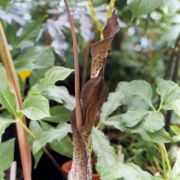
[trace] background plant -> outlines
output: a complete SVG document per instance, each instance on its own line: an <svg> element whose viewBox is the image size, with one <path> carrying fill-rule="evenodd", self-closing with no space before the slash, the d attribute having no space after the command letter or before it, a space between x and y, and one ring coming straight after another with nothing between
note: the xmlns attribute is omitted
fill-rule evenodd
<svg viewBox="0 0 180 180"><path fill-rule="evenodd" d="M97 157L97 170L104 179L111 177L129 179L128 174L121 174L120 169L126 169L135 176L138 171L141 175L141 179L155 178L141 170L135 165L129 164L125 165L117 162L117 155L124 158L126 163L133 162L153 175L160 173L163 178L177 179L178 175L178 170L171 170L174 160L172 156L168 157L163 143L167 143L169 156L179 140L179 72L176 79L177 83L162 80L170 60L174 57L171 52L179 52L178 46L174 46L180 32L179 17L179 0L169 1L139 0L123 1L115 1L115 7L118 11L119 21L121 29L113 44L113 51L109 54L106 72L106 80L111 91L107 101L102 108L101 119L93 133L93 150ZM74 67L69 26L65 12L63 1L51 1L1 1L0 15L10 48L21 87L21 92L24 97L24 107L22 111L27 118L31 120L29 125L30 143L37 164L43 153L42 148L48 144L48 148L67 156L72 157L72 149L71 138L66 134L70 133L69 124L69 114L75 105L72 75L63 82L64 78L60 79L66 71L62 68L52 67L56 65L65 66L71 72ZM80 68L82 83L88 78L89 66L89 43L100 38L100 32L93 17L87 1L70 1L71 9L74 19L77 35L79 48ZM0 134L4 134L6 127L15 122L14 113L19 113L16 108L10 109L1 100L1 106ZM92 3L99 23L103 27L107 19L109 1L97 1ZM5 142L6 136L3 136L3 140L0 146L0 152L5 152L9 154L7 164L0 170L0 174L9 167L13 159L13 139ZM2 95L6 94L11 97L11 103L14 104L14 98L9 88L5 71L1 68ZM165 131L164 126L167 118L166 111L173 110L169 126L171 131ZM107 167L113 167L106 171L101 171ZM102 145L106 150L102 155ZM178 159L174 167L178 167ZM110 139L111 146L105 135ZM116 138L112 135L116 132ZM138 81L133 79L144 79ZM60 147L68 147L64 149Z"/></svg>

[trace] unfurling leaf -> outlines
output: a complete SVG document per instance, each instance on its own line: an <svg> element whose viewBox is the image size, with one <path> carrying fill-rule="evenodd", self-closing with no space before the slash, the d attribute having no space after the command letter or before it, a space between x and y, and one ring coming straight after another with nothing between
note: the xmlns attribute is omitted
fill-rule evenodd
<svg viewBox="0 0 180 180"><path fill-rule="evenodd" d="M103 31L103 33L104 39L93 44L92 43L91 50L92 61L91 66L91 78L95 78L99 76L101 74L99 73L104 73L104 70L106 62L105 63L109 50L110 52L112 41L115 35L119 30L119 26L117 20L117 16L114 11L111 17L108 21L106 26Z"/></svg>
<svg viewBox="0 0 180 180"><path fill-rule="evenodd" d="M94 124L96 120L99 120L100 112L102 105L106 99L108 95L108 88L104 80L104 73L106 61L107 56L111 46L112 41L116 33L118 32L119 28L117 21L117 17L115 11L110 19L109 19L107 24L103 31L104 39L93 44L91 48L92 61L91 66L91 79L86 82L83 87L81 91L82 107L82 128L77 127L77 121L75 111L72 112L71 117L71 124L73 136L74 150L73 155L73 161L72 168L70 172L71 179L86 179L91 177L91 167L90 150L89 152L90 146L90 135Z"/></svg>

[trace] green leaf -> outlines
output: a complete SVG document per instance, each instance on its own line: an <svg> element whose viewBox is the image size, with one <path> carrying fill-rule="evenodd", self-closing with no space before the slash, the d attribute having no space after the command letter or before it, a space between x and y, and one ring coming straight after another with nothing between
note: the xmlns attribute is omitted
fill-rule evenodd
<svg viewBox="0 0 180 180"><path fill-rule="evenodd" d="M6 72L1 63L0 64L0 83L1 81L0 90L0 104L1 104L15 117L17 116L16 107L16 99L14 95L11 91L8 83L8 80Z"/></svg>
<svg viewBox="0 0 180 180"><path fill-rule="evenodd" d="M137 123L139 124L135 126L130 128L126 127L122 121L122 115L120 114L116 115L111 117L107 120L103 122L104 124L108 126L112 126L119 130L123 132L131 133L135 133L140 135L143 139L150 142L161 143L171 142L172 140L172 138L170 136L164 129L160 129L160 130L153 133L150 132L145 129L143 122L141 123Z"/></svg>
<svg viewBox="0 0 180 180"><path fill-rule="evenodd" d="M0 144L0 161L1 159L0 168L0 173L1 173L9 168L14 158L14 143L15 139L11 139L7 141Z"/></svg>
<svg viewBox="0 0 180 180"><path fill-rule="evenodd" d="M144 110L140 109L131 109L129 110L128 111L128 112L124 114L122 114L121 119L121 121L125 127L133 127L137 125L138 123L142 121L146 114L147 116L148 112Z"/></svg>
<svg viewBox="0 0 180 180"><path fill-rule="evenodd" d="M9 0L4 0L0 1L0 6L4 8L6 8L8 6L9 2Z"/></svg>
<svg viewBox="0 0 180 180"><path fill-rule="evenodd" d="M172 25L169 27L168 27L166 31L164 31L161 37L160 42L165 45L166 43L167 45L167 43L171 45L174 44L174 43L178 37L179 36L180 28L180 24L178 23L179 24ZM172 4L170 1L169 2ZM173 3L174 5L174 2Z"/></svg>
<svg viewBox="0 0 180 180"><path fill-rule="evenodd" d="M43 132L43 130L37 121L31 121L29 127L30 129L36 137L38 139L41 135ZM35 161L34 166L34 168L36 168L43 154L43 151L42 150L38 151L37 153L35 153L32 151ZM30 142L31 148L32 148L34 140L34 138L33 140L30 136Z"/></svg>
<svg viewBox="0 0 180 180"><path fill-rule="evenodd" d="M180 95L180 89L178 85L179 84L177 84L172 81L168 80L158 79L157 82L157 88L156 90L159 95L160 95L161 99L161 105L163 109L168 110L172 109L172 105L175 100L179 99Z"/></svg>
<svg viewBox="0 0 180 180"><path fill-rule="evenodd" d="M14 120L8 119L1 117L0 118L0 144L1 142L1 138L4 133L6 129L10 124L16 122Z"/></svg>
<svg viewBox="0 0 180 180"><path fill-rule="evenodd" d="M53 66L55 57L54 56L53 51L51 47L39 46L36 46L29 48L21 52L21 54L16 58L14 63L15 65L16 71L20 71L29 70L38 69L47 68Z"/></svg>
<svg viewBox="0 0 180 180"><path fill-rule="evenodd" d="M17 49L18 48L22 48L22 49L33 45L38 35L38 34L40 31L42 24L42 23L45 19L45 17L39 16L41 17L37 17L35 21L33 21L30 23L29 23L25 26L22 34L19 38L16 44Z"/></svg>
<svg viewBox="0 0 180 180"><path fill-rule="evenodd" d="M147 14L153 11L159 7L164 3L164 0L157 0L159 1L155 0L132 0L132 1L128 6L130 9L133 15L136 17Z"/></svg>
<svg viewBox="0 0 180 180"><path fill-rule="evenodd" d="M23 103L23 107L22 111L25 116L32 120L38 120L48 117L50 117L49 103L48 100L44 97L40 95L32 95L34 96L29 96L25 99Z"/></svg>
<svg viewBox="0 0 180 180"><path fill-rule="evenodd" d="M132 180L133 177L133 180L153 180L153 178L148 172L144 171L138 166L132 163L128 164L123 164L118 162L116 163L115 163L110 167L104 170L101 175L101 179L104 180L114 180L118 179L127 180Z"/></svg>
<svg viewBox="0 0 180 180"><path fill-rule="evenodd" d="M42 150L38 151L38 152L34 154L33 152L33 155L35 160L34 164L34 168L36 168L43 154L43 150Z"/></svg>
<svg viewBox="0 0 180 180"><path fill-rule="evenodd" d="M52 141L54 142L50 143L50 147L55 151L60 154L67 157L72 158L73 152L73 147L71 139L67 136L64 137L64 138L59 141Z"/></svg>
<svg viewBox="0 0 180 180"><path fill-rule="evenodd" d="M45 131L41 134L39 138L33 142L33 153L36 153L43 147L48 143L52 142L56 140L60 141L63 138L70 132L71 132L71 129L69 124L63 123L59 125L58 126L58 127L54 129L51 129L47 131Z"/></svg>
<svg viewBox="0 0 180 180"><path fill-rule="evenodd" d="M0 172L0 180L5 180L5 173L4 172Z"/></svg>
<svg viewBox="0 0 180 180"><path fill-rule="evenodd" d="M152 112L154 111L150 112L149 113L145 118L145 121L143 123L143 127L148 131L152 133L153 133L163 128L164 124L165 126L164 119L164 115L163 117L162 113L158 112Z"/></svg>
<svg viewBox="0 0 180 180"><path fill-rule="evenodd" d="M180 116L180 99L173 101L172 106L172 108L177 115Z"/></svg>
<svg viewBox="0 0 180 180"><path fill-rule="evenodd" d="M180 148L177 153L177 155L176 160L171 172L171 180L179 180L180 178L180 167L179 169L180 165Z"/></svg>
<svg viewBox="0 0 180 180"><path fill-rule="evenodd" d="M30 95L35 94L39 94L44 90L46 90L57 82L57 81L62 80L63 80L70 75L73 71L72 69L62 67L58 66L55 66L51 68L47 71L46 72L44 76L39 82L39 83L36 84L31 88L29 93Z"/></svg>
<svg viewBox="0 0 180 180"><path fill-rule="evenodd" d="M179 129L178 125L171 125L170 128L173 133L177 135L180 135L180 127Z"/></svg>
<svg viewBox="0 0 180 180"><path fill-rule="evenodd" d="M68 109L72 111L75 107L75 100L74 96L71 96L68 91L66 87L62 86L53 86L44 91L43 92L42 94L49 99L50 99L62 104Z"/></svg>
<svg viewBox="0 0 180 180"><path fill-rule="evenodd" d="M130 99L134 99L134 98L143 100L146 103L151 106L152 106L152 102L151 101L153 93L150 84L143 80L134 80L130 82L127 85L122 88L122 90L125 96L129 97Z"/></svg>
<svg viewBox="0 0 180 180"><path fill-rule="evenodd" d="M123 97L122 90L121 92L121 87L122 83L119 83L115 91L115 92L110 93L107 100L103 105L101 111L100 119L103 120L104 120L113 112L121 105L121 100Z"/></svg>
<svg viewBox="0 0 180 180"><path fill-rule="evenodd" d="M110 143L106 136L104 135L102 131L99 130L94 128L92 134L92 140L93 150L95 153L97 157L97 162L96 167L98 172L100 173L105 169L109 168L110 166L116 162L117 162L117 157L114 149L111 145L110 147Z"/></svg>
<svg viewBox="0 0 180 180"><path fill-rule="evenodd" d="M169 135L170 134L163 129L160 129L160 130L153 133L151 133L143 129L138 129L137 128L136 133L139 133L143 139L149 142L160 143L167 143L172 142L172 137Z"/></svg>
<svg viewBox="0 0 180 180"><path fill-rule="evenodd" d="M42 119L50 122L59 123L66 122L70 120L70 111L65 108L64 106L58 105L59 106L55 106L50 109L50 111L51 117L49 118Z"/></svg>

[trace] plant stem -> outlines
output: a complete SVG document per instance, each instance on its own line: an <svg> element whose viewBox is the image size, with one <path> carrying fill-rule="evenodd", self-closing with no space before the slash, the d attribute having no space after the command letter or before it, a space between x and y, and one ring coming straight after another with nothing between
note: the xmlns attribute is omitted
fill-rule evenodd
<svg viewBox="0 0 180 180"><path fill-rule="evenodd" d="M31 130L21 121L21 119L17 121L18 123L19 121L25 131L34 139L38 139L37 138L32 132L33 131L29 131Z"/></svg>
<svg viewBox="0 0 180 180"><path fill-rule="evenodd" d="M95 11L94 8L92 1L93 0L88 0L88 5L92 15L93 20L94 20L96 27L99 31L101 33L102 32L104 27L102 26L98 19Z"/></svg>
<svg viewBox="0 0 180 180"><path fill-rule="evenodd" d="M43 147L43 150L44 152L51 161L53 164L58 170L59 171L60 171L59 166L59 165L52 155L51 154L46 147ZM18 119L14 122L20 122L25 131L35 140L39 138L21 121L21 119Z"/></svg>
<svg viewBox="0 0 180 180"><path fill-rule="evenodd" d="M103 39L103 31L104 27L99 21L97 17L97 15L94 8L92 0L88 0L88 5L92 15L92 17L95 23L96 27L99 31L100 35L100 39ZM112 15L115 4L116 0L111 0L109 5L109 9L107 15L107 21Z"/></svg>
<svg viewBox="0 0 180 180"><path fill-rule="evenodd" d="M51 154L47 149L48 148L44 147L43 150L47 156L51 161L55 167L56 167L59 172L60 170L59 165L52 155Z"/></svg>
<svg viewBox="0 0 180 180"><path fill-rule="evenodd" d="M22 106L22 98L18 81L15 68L13 62L8 46L7 40L1 23L0 21L0 53L1 59L3 63L6 70L9 81L12 89L14 93L16 98L16 103L18 111L19 110L21 110ZM27 135L22 127L20 123L16 123L17 134L18 138L20 153L23 171L23 175L25 180L31 180L31 170L32 172L31 163L31 156L30 149L28 143L28 139ZM22 118L22 122L23 120L25 124L26 123L25 118Z"/></svg>
<svg viewBox="0 0 180 180"><path fill-rule="evenodd" d="M75 70L75 91L76 107L76 124L78 129L80 129L82 126L82 116L80 100L80 88L79 71L79 67L78 50L78 46L75 32L74 28L73 19L71 15L69 7L68 0L64 0L65 4L68 17L69 23L70 23L70 27L73 43L74 58Z"/></svg>
<svg viewBox="0 0 180 180"><path fill-rule="evenodd" d="M115 4L116 0L111 0L109 6L108 14L107 17L107 21L112 15Z"/></svg>
<svg viewBox="0 0 180 180"><path fill-rule="evenodd" d="M165 180L169 180L169 176L171 172L171 166L170 161L168 157L168 154L166 148L164 144L159 144L158 148L161 154L162 160L163 172Z"/></svg>
<svg viewBox="0 0 180 180"><path fill-rule="evenodd" d="M170 55L168 60L166 69L164 78L167 79L172 79L172 81L177 82L178 77L178 73L180 61L180 35L179 35L176 41L175 46ZM173 111L168 111L166 114L165 119L166 121L165 128L168 132L169 131L171 122L172 112ZM174 63L174 67L173 65Z"/></svg>

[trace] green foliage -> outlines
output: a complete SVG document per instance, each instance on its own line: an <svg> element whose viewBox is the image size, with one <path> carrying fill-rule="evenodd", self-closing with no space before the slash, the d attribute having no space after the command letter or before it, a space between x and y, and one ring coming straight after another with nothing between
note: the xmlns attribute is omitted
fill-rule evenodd
<svg viewBox="0 0 180 180"><path fill-rule="evenodd" d="M0 144L1 142L1 138L5 131L5 130L10 124L16 122L14 120L3 118L5 117L0 117Z"/></svg>
<svg viewBox="0 0 180 180"><path fill-rule="evenodd" d="M180 150L178 150L176 160L171 173L171 180L179 180L180 178L180 168L179 170L180 164Z"/></svg>
<svg viewBox="0 0 180 180"><path fill-rule="evenodd" d="M149 83L145 81L141 80L134 80L121 87L123 94L124 92L125 99L124 97L124 102L126 101L130 101L128 105L131 106L138 108L137 107L137 106L141 107L146 105L152 107L152 98L153 94L152 89Z"/></svg>
<svg viewBox="0 0 180 180"><path fill-rule="evenodd" d="M117 109L121 104L121 100L123 95L121 91L120 90L121 87L120 84L118 84L116 89L115 92L113 92L109 94L107 102L104 103L101 110L101 120L105 120L110 114L111 116L111 113Z"/></svg>
<svg viewBox="0 0 180 180"><path fill-rule="evenodd" d="M71 132L70 127L70 125L65 123L61 123L63 124L59 124L57 128L48 130L49 131L43 131L43 133L41 133L39 138L33 142L33 149L32 149L34 154L35 154L43 147L48 143L52 142L56 140L60 141L62 139L70 132Z"/></svg>
<svg viewBox="0 0 180 180"><path fill-rule="evenodd" d="M37 121L31 121L29 127L30 129L36 137L37 140L40 136L42 132L43 134L43 130ZM43 154L43 152L44 151L40 150L39 151L35 153L36 152L32 151L35 161L34 166L35 169L37 166L39 161ZM32 148L32 147L34 139L31 137L30 136L30 140L31 150Z"/></svg>
<svg viewBox="0 0 180 180"><path fill-rule="evenodd" d="M58 81L63 80L70 75L73 71L74 70L58 66L55 66L51 68L47 71L46 72L44 76L39 82L40 83L35 84L31 89L30 88L29 95L35 94L39 94L43 91L46 90L53 85Z"/></svg>
<svg viewBox="0 0 180 180"><path fill-rule="evenodd" d="M157 92L161 98L161 102L159 106L158 110L155 109L152 102L153 92L151 86L147 82L140 80L136 80L128 83L121 83L117 86L120 86L119 93L121 93L123 98L122 98L120 103L123 105L127 105L128 109L126 113L114 115L107 118L102 123L109 126L113 126L121 131L131 133L138 133L143 139L157 143L164 142L169 142L172 140L170 136L163 128L165 124L164 119L164 115L160 112L163 108L168 106L170 107L174 107L174 109L172 108L177 113L179 107L178 104L174 105L179 97L179 90L180 90L179 86L171 81L159 80L157 84ZM108 103L111 110L111 104L112 104L109 97L105 107L109 107L107 105ZM175 98L177 100L174 102ZM108 113L108 108L106 110ZM170 105L173 104L174 106Z"/></svg>
<svg viewBox="0 0 180 180"><path fill-rule="evenodd" d="M155 0L132 0L130 1L131 3L130 2L129 7L134 16L136 17L147 14L153 11L157 8L161 6L164 2L164 0L157 0L159 1Z"/></svg>
<svg viewBox="0 0 180 180"><path fill-rule="evenodd" d="M145 120L143 124L145 129L150 132L153 133L158 131L163 128L165 124L164 119L164 117L162 113L158 112L149 112L147 116L146 115Z"/></svg>
<svg viewBox="0 0 180 180"><path fill-rule="evenodd" d="M38 120L48 117L50 117L49 103L47 99L43 96L39 95L31 95L33 96L28 96L23 103L23 107L22 112L23 112L25 116L32 120Z"/></svg>
<svg viewBox="0 0 180 180"><path fill-rule="evenodd" d="M101 176L102 179L105 180L113 180L117 179L132 180L132 176L133 178L133 180L153 180L153 178L149 173L144 171L138 166L132 163L128 164L124 164L117 162L107 169L105 169Z"/></svg>
<svg viewBox="0 0 180 180"><path fill-rule="evenodd" d="M180 95L180 87L175 83L171 81L159 79L157 82L157 92L161 97L160 107L163 109L168 110L174 110L174 111L178 116L180 113L179 107Z"/></svg>
<svg viewBox="0 0 180 180"><path fill-rule="evenodd" d="M15 62L14 63L17 71L31 70L35 69L39 69L51 67L54 65L54 59L55 59L52 48L43 46L33 46L35 47L31 47L23 51L22 52L20 55L15 58Z"/></svg>
<svg viewBox="0 0 180 180"><path fill-rule="evenodd" d="M51 107L50 111L51 117L43 119L44 120L50 122L57 123L68 122L70 119L70 111L65 108L64 106L58 105L59 106L55 106Z"/></svg>
<svg viewBox="0 0 180 180"><path fill-rule="evenodd" d="M67 157L72 158L73 152L73 147L71 139L67 136L64 137L64 138L59 141L54 141L50 143L50 147L55 151L60 154Z"/></svg>
<svg viewBox="0 0 180 180"><path fill-rule="evenodd" d="M0 65L0 78L1 82L0 91L0 104L1 104L15 117L17 116L16 107L16 100L14 95L10 89L8 82L7 74L6 74L5 70L2 65L1 63Z"/></svg>
<svg viewBox="0 0 180 180"><path fill-rule="evenodd" d="M142 121L142 119L146 116L148 112L144 110L138 109L131 109L126 112L128 113L122 114L122 123L125 127L130 128L134 127L135 126L141 121Z"/></svg>
<svg viewBox="0 0 180 180"><path fill-rule="evenodd" d="M0 1L0 6L4 8L6 8L8 6L9 2L9 0L5 0L7 1Z"/></svg>
<svg viewBox="0 0 180 180"><path fill-rule="evenodd" d="M10 166L14 158L14 143L15 139L11 139L7 141L0 144L0 156L1 162L2 162L4 163L0 163L0 174L4 171L8 169Z"/></svg>
<svg viewBox="0 0 180 180"><path fill-rule="evenodd" d="M72 110L75 108L75 98L69 94L69 93L66 87L62 86L51 86L51 87L47 89L47 90L43 92L43 95L49 99L53 100L64 105L67 109Z"/></svg>
<svg viewBox="0 0 180 180"><path fill-rule="evenodd" d="M97 160L96 168L97 170L100 174L102 173L104 169L108 169L110 166L116 162L117 162L117 157L114 148L111 146L110 145L109 141L105 135L100 130L94 129L93 128L92 139L93 151L94 151L98 159ZM103 148L103 152L102 150Z"/></svg>
<svg viewBox="0 0 180 180"><path fill-rule="evenodd" d="M5 180L5 176L4 178L5 174L3 173L4 172L0 173L0 180Z"/></svg>
<svg viewBox="0 0 180 180"><path fill-rule="evenodd" d="M43 22L45 19L45 17L41 16L39 16L36 20L31 22L32 23L29 23L25 26L22 34L21 35L17 40L16 47L14 48L19 48L23 49L28 47L34 45L39 32L40 32L41 27Z"/></svg>
<svg viewBox="0 0 180 180"><path fill-rule="evenodd" d="M52 86L58 81L60 80L64 80L73 70L67 68L56 66L51 68L45 73L45 74L43 78L36 84L31 88L28 95L24 101L23 105L23 109L22 111L26 117L27 116L30 119L35 120L39 120L45 118L50 117L50 112L48 100L43 96L39 94L41 94L46 90Z"/></svg>
<svg viewBox="0 0 180 180"><path fill-rule="evenodd" d="M164 130L165 120L165 116L168 110L173 110L172 115L173 122L179 124L180 112L180 89L178 83L161 79L157 79L157 88L155 89L155 78L159 76L164 78L164 73L168 58L169 47L174 47L174 43L178 36L180 31L179 20L179 0L170 1L158 0L118 0L116 4L117 13L119 17L121 29L114 42L112 47L117 50L113 50L108 59L107 68L109 73L106 80L111 91L118 82L117 88L111 93L101 109L100 120L92 134L93 151L97 157L97 171L100 173L102 180L111 180L117 179L132 180L165 180L164 175L167 173L172 180L178 180L180 175L179 170L179 154L171 172L164 172L163 164L167 159L160 158L158 150L154 148L154 143L158 146L163 143L176 142L180 141L180 131L178 125L171 127L172 132L176 135L171 138L170 134ZM63 80L71 74L73 70L60 66L73 67L72 41L69 35L69 28L66 22L62 23L65 11L63 10L59 15L53 7L62 8L58 1L34 1L28 2L27 14L26 18L21 18L17 11L14 2L4 1L0 2L0 14L6 33L17 72L28 70L32 70L32 74L24 86L25 90L23 95L28 95L24 98L22 113L31 120L42 120L40 121L30 121L30 143L35 161L35 168L43 154L42 148L46 146L59 153L70 158L72 157L73 146L68 133L70 133L70 125L66 124L70 119L70 113L75 107L75 99L70 93L75 88L68 84L68 90L65 86L68 81L61 86L55 84L59 81ZM71 1L71 11L76 12L75 21L76 30L78 38L80 70L84 71L84 59L90 62L88 58L88 47L87 40L91 42L99 38L99 33L94 25L91 14L86 6L86 2L80 1ZM17 121L10 119L13 117L5 117L1 114L7 110L15 119L18 116L15 97L10 88L6 73L0 63L0 103L4 107L0 107L0 142L3 134L8 126ZM108 134L109 140L105 135L109 130L113 131L115 142L123 148L122 153L125 157L126 162L133 162L150 171L155 168L155 171L163 175L163 177L153 177L148 173L142 170L134 164L120 163L118 159L118 153L110 143L112 136ZM6 145L3 154L6 150L6 157L0 152L0 159L4 163L0 163L0 179L4 179L5 175L1 170L9 167L12 156L13 148L10 146L14 143ZM99 0L93 3L98 18L105 24L104 14L108 14L106 6L110 1ZM22 1L18 3L24 5L27 3ZM136 80L133 79L144 79L148 81ZM11 155L7 156L8 151L11 151ZM49 106L48 100L52 100ZM114 128L119 130L117 134ZM3 143L0 143L0 151ZM84 76L82 72L80 79ZM81 11L82 6L85 10ZM52 67L55 64L59 66ZM177 79L179 83L179 75Z"/></svg>

